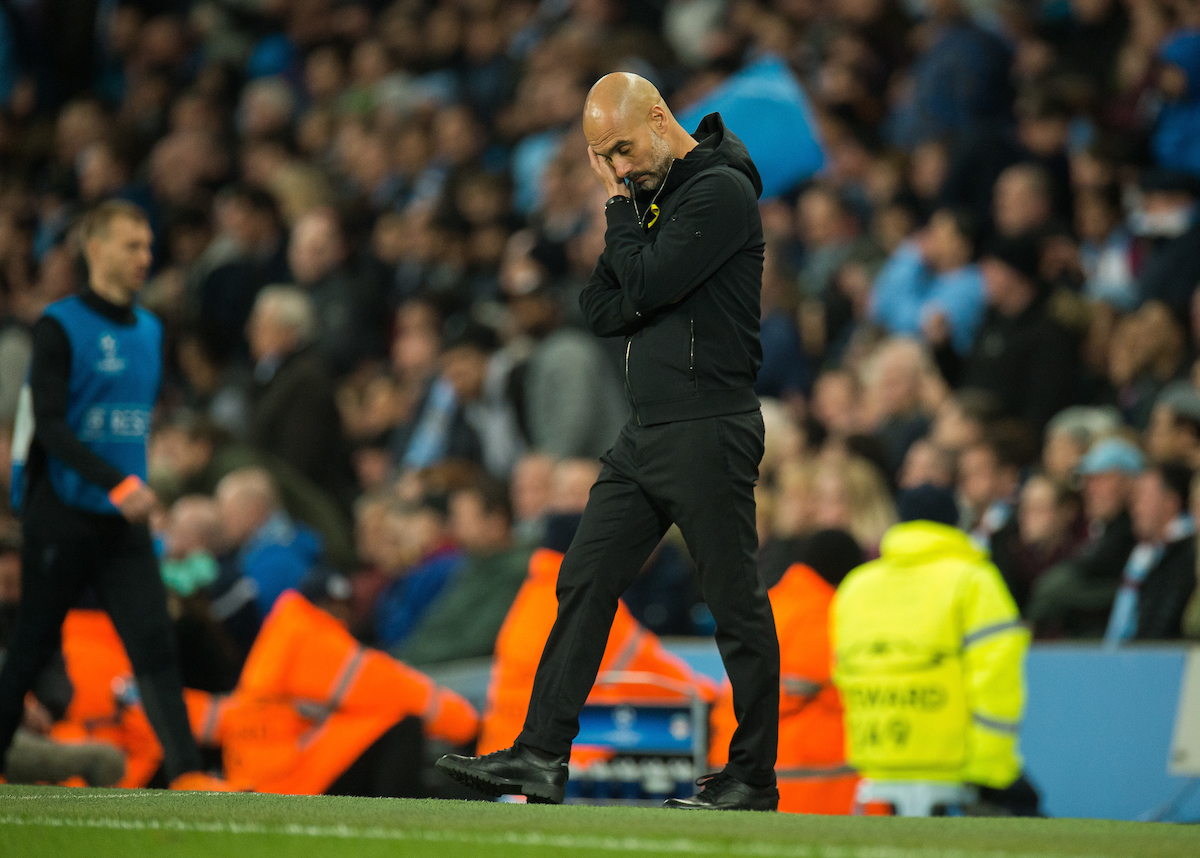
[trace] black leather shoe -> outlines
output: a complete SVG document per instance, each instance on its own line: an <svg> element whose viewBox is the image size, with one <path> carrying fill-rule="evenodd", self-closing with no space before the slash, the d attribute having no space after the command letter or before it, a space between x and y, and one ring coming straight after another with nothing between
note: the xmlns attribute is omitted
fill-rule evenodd
<svg viewBox="0 0 1200 858"><path fill-rule="evenodd" d="M437 761L436 768L453 779L486 795L497 796L508 794L525 795L530 803L559 804L563 803L568 776L567 755L548 759L518 743L512 747L479 757L446 755Z"/></svg>
<svg viewBox="0 0 1200 858"><path fill-rule="evenodd" d="M696 783L702 788L694 797L684 799L672 798L666 800L664 806L668 808L691 809L777 811L780 795L776 786L764 787L753 787L723 772L702 776Z"/></svg>

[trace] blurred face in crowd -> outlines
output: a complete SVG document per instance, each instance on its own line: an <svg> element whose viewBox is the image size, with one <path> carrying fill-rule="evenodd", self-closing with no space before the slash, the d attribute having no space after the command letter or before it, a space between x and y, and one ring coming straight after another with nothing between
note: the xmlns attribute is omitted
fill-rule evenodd
<svg viewBox="0 0 1200 858"><path fill-rule="evenodd" d="M1058 544L1066 537L1070 524L1070 504L1063 502L1059 491L1052 481L1043 476L1034 476L1029 479L1021 490L1018 514L1018 525L1021 541L1028 545L1047 547Z"/></svg>
<svg viewBox="0 0 1200 858"><path fill-rule="evenodd" d="M598 461L587 459L567 459L555 466L551 481L551 493L548 506L548 510L559 513L582 513L588 501L591 488L599 475L600 465Z"/></svg>
<svg viewBox="0 0 1200 858"><path fill-rule="evenodd" d="M1088 443L1071 431L1059 430L1051 433L1047 439L1043 451L1042 461L1044 469L1051 477L1065 482L1070 479L1087 451Z"/></svg>
<svg viewBox="0 0 1200 858"><path fill-rule="evenodd" d="M875 417L882 419L906 414L917 408L920 402L921 354L918 347L911 343L902 341L886 344L877 352L868 375L866 398Z"/></svg>
<svg viewBox="0 0 1200 858"><path fill-rule="evenodd" d="M1178 419L1176 414L1167 403L1155 404L1152 410L1145 438L1146 451L1151 461L1162 462L1181 460L1188 460L1194 455L1197 445L1197 437L1193 426L1187 421Z"/></svg>
<svg viewBox="0 0 1200 858"><path fill-rule="evenodd" d="M384 521L384 569L394 574L403 574L436 549L445 540L445 525L442 516L434 510L422 507L408 510L388 509Z"/></svg>
<svg viewBox="0 0 1200 858"><path fill-rule="evenodd" d="M173 505L167 518L166 541L169 559L183 559L196 552L217 553L221 525L216 501L204 496L183 497Z"/></svg>
<svg viewBox="0 0 1200 858"><path fill-rule="evenodd" d="M468 490L457 492L450 497L450 529L455 542L467 552L473 554L486 554L500 550L509 544L510 532L508 523L502 513L485 511L483 500L477 492Z"/></svg>
<svg viewBox="0 0 1200 858"><path fill-rule="evenodd" d="M798 228L799 236L807 247L818 247L828 245L843 239L846 231L846 214L840 202L832 192L823 188L814 188L805 192L797 202Z"/></svg>
<svg viewBox="0 0 1200 858"><path fill-rule="evenodd" d="M87 241L86 253L93 286L105 299L121 304L129 304L143 287L152 261L151 246L153 237L148 222L119 215L111 219L107 227Z"/></svg>
<svg viewBox="0 0 1200 858"><path fill-rule="evenodd" d="M971 260L972 250L970 243L960 231L953 215L945 211L937 211L931 218L927 228L922 235L921 244L922 254L927 262L935 271L942 272L954 271L968 264Z"/></svg>
<svg viewBox="0 0 1200 858"><path fill-rule="evenodd" d="M296 335L288 326L281 323L273 307L269 305L260 305L254 309L247 323L247 340L250 352L255 361L261 361L269 357L281 357L291 353L296 348Z"/></svg>
<svg viewBox="0 0 1200 858"><path fill-rule="evenodd" d="M813 394L813 415L831 434L840 435L852 434L857 428L859 401L859 387L857 381L849 371L839 370L823 373L815 382Z"/></svg>
<svg viewBox="0 0 1200 858"><path fill-rule="evenodd" d="M983 276L988 303L1004 316L1015 316L1024 310L1033 300L1036 294L1034 286L1027 278L1010 265L995 258L984 258L981 263L981 272Z"/></svg>
<svg viewBox="0 0 1200 858"><path fill-rule="evenodd" d="M298 284L305 285L314 283L338 267L345 258L344 241L336 221L326 213L312 212L300 219L294 227L288 249L288 263Z"/></svg>
<svg viewBox="0 0 1200 858"><path fill-rule="evenodd" d="M936 412L931 432L933 442L939 447L953 453L958 452L979 441L982 434L982 427L979 421L972 419L966 415L953 396L946 398Z"/></svg>
<svg viewBox="0 0 1200 858"><path fill-rule="evenodd" d="M235 471L221 480L215 493L216 507L225 544L231 548L240 546L269 519L274 510L269 482L264 485L258 477Z"/></svg>
<svg viewBox="0 0 1200 858"><path fill-rule="evenodd" d="M1124 510L1129 500L1134 478L1120 471L1111 471L1084 476L1082 482L1082 491L1085 515L1090 522L1111 522Z"/></svg>
<svg viewBox="0 0 1200 858"><path fill-rule="evenodd" d="M510 494L515 516L518 521L527 521L538 518L548 507L552 490L555 461L552 457L543 454L531 453L521 458L515 466L511 478Z"/></svg>
<svg viewBox="0 0 1200 858"><path fill-rule="evenodd" d="M1119 222L1120 212L1114 209L1101 192L1085 189L1077 194L1075 202L1075 221L1076 231L1082 240L1098 244L1103 243Z"/></svg>
<svg viewBox="0 0 1200 858"><path fill-rule="evenodd" d="M1130 511L1135 537L1145 541L1156 541L1163 538L1167 526L1181 511L1180 497L1168 488L1161 475L1156 470L1150 470L1139 476L1134 483L1130 506Z"/></svg>
<svg viewBox="0 0 1200 858"><path fill-rule="evenodd" d="M951 457L929 440L919 440L911 445L906 454L898 479L898 484L901 489L915 488L924 485L931 485L943 488L952 488L954 481L953 465Z"/></svg>
<svg viewBox="0 0 1200 858"><path fill-rule="evenodd" d="M1015 236L1045 224L1051 216L1051 202L1042 181L1030 167L1018 164L1005 170L996 181L993 194L993 215L997 232L1004 236Z"/></svg>
<svg viewBox="0 0 1200 858"><path fill-rule="evenodd" d="M472 346L464 345L449 349L442 356L443 373L445 377L454 388L460 402L469 402L477 400L482 396L485 376L488 362L488 354Z"/></svg>
<svg viewBox="0 0 1200 858"><path fill-rule="evenodd" d="M436 365L441 343L439 330L440 324L436 312L430 305L420 302L406 302L397 311L395 333L391 353L393 371L402 378L421 378L431 372Z"/></svg>
<svg viewBox="0 0 1200 858"><path fill-rule="evenodd" d="M851 526L853 513L846 483L837 467L819 467L813 487L814 525L818 528L828 528L847 529Z"/></svg>
<svg viewBox="0 0 1200 858"><path fill-rule="evenodd" d="M964 450L959 459L959 493L967 504L977 512L981 512L994 502L1010 497L1015 488L1016 478L1015 469L1002 467L999 463L993 450L984 445L978 444Z"/></svg>

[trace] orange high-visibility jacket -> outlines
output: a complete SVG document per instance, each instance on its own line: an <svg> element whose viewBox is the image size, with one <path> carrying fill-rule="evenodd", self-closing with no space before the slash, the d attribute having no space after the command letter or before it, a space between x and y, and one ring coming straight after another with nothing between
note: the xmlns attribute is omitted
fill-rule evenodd
<svg viewBox="0 0 1200 858"><path fill-rule="evenodd" d="M108 742L122 750L126 756L125 774L114 786L136 788L146 786L162 761L162 749L141 707L137 705L124 705L118 699L117 690L132 679L132 668L122 643L107 613L101 610L77 610L68 611L62 630L62 648L68 675L73 685L73 696L64 718L51 729L51 737L62 742L87 741Z"/></svg>
<svg viewBox="0 0 1200 858"><path fill-rule="evenodd" d="M509 747L520 733L525 719L537 666L557 613L556 585L563 554L547 549L540 549L531 556L528 575L508 613L497 638L488 695L488 706L484 716L477 752L482 754ZM717 688L711 680L695 672L680 658L666 651L657 637L638 623L624 603L620 601L598 675L619 671L646 673L666 680L678 688L689 689L711 702ZM649 685L626 684L597 684L588 699L594 703L608 703L632 700L687 700L688 692Z"/></svg>
<svg viewBox="0 0 1200 858"><path fill-rule="evenodd" d="M857 775L845 765L843 715L840 697L831 680L831 654L829 630L829 609L835 589L810 567L799 563L792 565L769 593L780 645L781 675L779 742L776 772L780 791L780 812L846 814L851 811ZM727 680L713 712L710 763L719 766L728 760L728 744L737 725L732 706L732 690Z"/></svg>
<svg viewBox="0 0 1200 858"><path fill-rule="evenodd" d="M408 715L422 716L427 734L461 745L476 736L478 715L465 699L382 652L362 647L334 617L316 607L294 591L285 591L269 613L252 648L235 691L225 698L195 693L187 695L192 726L201 743L221 745L227 778L234 787L262 792L297 794L320 794L390 727Z"/></svg>

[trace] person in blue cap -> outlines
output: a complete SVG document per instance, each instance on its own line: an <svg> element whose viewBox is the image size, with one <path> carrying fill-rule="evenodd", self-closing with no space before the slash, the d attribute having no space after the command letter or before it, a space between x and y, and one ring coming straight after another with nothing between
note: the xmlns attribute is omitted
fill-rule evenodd
<svg viewBox="0 0 1200 858"><path fill-rule="evenodd" d="M1134 481L1145 468L1145 457L1136 446L1123 438L1111 437L1095 442L1081 462L1077 472L1081 481L1085 515L1089 528L1089 540L1078 554L1048 570L1035 585L1026 608L1026 618L1033 624L1036 637L1066 637L1101 638L1126 563L1136 543L1129 508Z"/></svg>

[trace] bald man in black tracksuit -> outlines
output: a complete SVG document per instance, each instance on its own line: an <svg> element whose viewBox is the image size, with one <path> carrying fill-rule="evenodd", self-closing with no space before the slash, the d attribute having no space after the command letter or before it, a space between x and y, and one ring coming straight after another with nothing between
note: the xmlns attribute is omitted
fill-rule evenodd
<svg viewBox="0 0 1200 858"><path fill-rule="evenodd" d="M764 426L753 386L760 363L759 311L764 241L757 201L762 183L745 147L713 113L685 143L670 139L670 129L654 136L672 143L662 179L630 197L615 193L606 205L606 248L580 301L589 324L596 335L624 337L624 378L632 414L604 463L558 579L559 611L538 670L523 732L513 748L480 758L445 757L438 766L450 776L491 794L523 793L535 801L562 802L566 758L579 727L578 716L596 677L619 598L672 523L678 525L695 559L702 591L717 624L716 640L733 687L738 728L732 740L728 765L693 799L668 801L668 806L774 809L778 799L774 774L778 727L779 655L771 607L757 572L754 487L763 450ZM622 179L653 175L621 160L627 135L589 135L594 168L598 152Z"/></svg>

